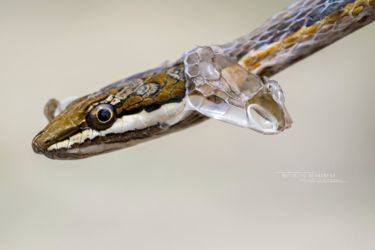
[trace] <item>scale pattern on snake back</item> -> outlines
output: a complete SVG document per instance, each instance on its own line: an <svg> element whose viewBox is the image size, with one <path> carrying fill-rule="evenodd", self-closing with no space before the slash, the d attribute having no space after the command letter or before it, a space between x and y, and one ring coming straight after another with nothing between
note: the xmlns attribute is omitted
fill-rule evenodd
<svg viewBox="0 0 375 250"><path fill-rule="evenodd" d="M227 52L233 58L256 74L270 76L324 47L345 36L359 28L371 22L375 19L375 0L303 0L295 3L286 9L265 22L260 28L223 46Z"/></svg>

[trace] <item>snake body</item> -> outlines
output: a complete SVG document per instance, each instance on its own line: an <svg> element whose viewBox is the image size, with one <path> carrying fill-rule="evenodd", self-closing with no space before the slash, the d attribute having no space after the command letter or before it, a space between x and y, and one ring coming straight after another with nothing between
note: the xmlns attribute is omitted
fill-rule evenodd
<svg viewBox="0 0 375 250"><path fill-rule="evenodd" d="M216 118L214 113L204 113L203 109L211 106L211 111L224 105L228 113L228 107L240 107L256 100L269 108L277 118L283 120L285 128L289 122L287 114L283 106L283 97L278 85L268 81L266 77L270 77L291 65L371 22L375 19L375 0L300 0L267 21L258 29L229 43L219 46L209 47L213 55L201 54L196 60L192 55L203 48L198 48L190 53L185 53L183 57L172 64L144 72L106 86L98 91L76 99L63 107L55 100L50 101L44 108L50 123L32 140L33 151L54 159L79 159L134 145L138 143L189 127L211 117ZM197 91L202 101L209 100L208 106L201 105L198 110L186 108ZM248 91L255 86L260 86L257 92ZM272 98L266 95L260 96L263 92L272 94ZM226 78L226 85L220 80ZM267 105L270 101L274 105Z"/></svg>
<svg viewBox="0 0 375 250"><path fill-rule="evenodd" d="M267 21L258 29L224 46L229 54L242 65L246 67L256 74L271 76L290 66L294 63L308 56L360 28L372 22L375 18L375 0L305 0L296 2Z"/></svg>

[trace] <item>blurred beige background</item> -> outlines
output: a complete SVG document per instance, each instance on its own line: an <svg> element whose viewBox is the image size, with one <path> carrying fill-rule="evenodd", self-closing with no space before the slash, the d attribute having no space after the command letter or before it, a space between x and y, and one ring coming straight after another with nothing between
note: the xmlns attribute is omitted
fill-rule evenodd
<svg viewBox="0 0 375 250"><path fill-rule="evenodd" d="M61 99L73 95L84 95L114 81L161 64L165 60L175 60L186 50L198 45L226 42L254 29L270 16L289 4L291 0L173 1L34 1L0 0L0 78L1 130L0 155L0 250L108 249L157 250L298 249L375 249L375 102L374 65L375 24L368 26L276 76L285 89L288 108L294 119L294 128L278 136L262 136L250 131L214 121L132 148L81 161L53 161L33 153L30 146L31 139L46 123L41 110L51 96Z"/></svg>

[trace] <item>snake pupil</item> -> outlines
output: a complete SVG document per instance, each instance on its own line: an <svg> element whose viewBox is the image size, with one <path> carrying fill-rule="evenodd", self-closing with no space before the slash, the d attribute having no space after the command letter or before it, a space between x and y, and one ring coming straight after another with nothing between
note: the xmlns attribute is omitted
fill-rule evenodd
<svg viewBox="0 0 375 250"><path fill-rule="evenodd" d="M99 121L102 122L106 122L110 120L112 116L112 114L110 110L106 109L101 109L100 111L99 109L97 116Z"/></svg>

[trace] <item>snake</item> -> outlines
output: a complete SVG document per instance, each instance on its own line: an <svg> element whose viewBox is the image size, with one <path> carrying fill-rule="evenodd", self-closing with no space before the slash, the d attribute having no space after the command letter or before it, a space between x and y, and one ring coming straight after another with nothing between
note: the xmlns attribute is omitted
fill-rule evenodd
<svg viewBox="0 0 375 250"><path fill-rule="evenodd" d="M266 21L259 28L231 42L221 45L199 46L183 53L178 60L126 78L106 86L97 91L81 97L71 97L61 101L50 99L44 107L44 113L49 123L32 139L32 147L35 152L52 159L68 160L85 158L125 148L196 125L210 118L257 131L263 134L277 134L291 127L292 120L286 108L284 92L273 76L286 68L370 23L375 19L375 0L300 0L292 4Z"/></svg>

